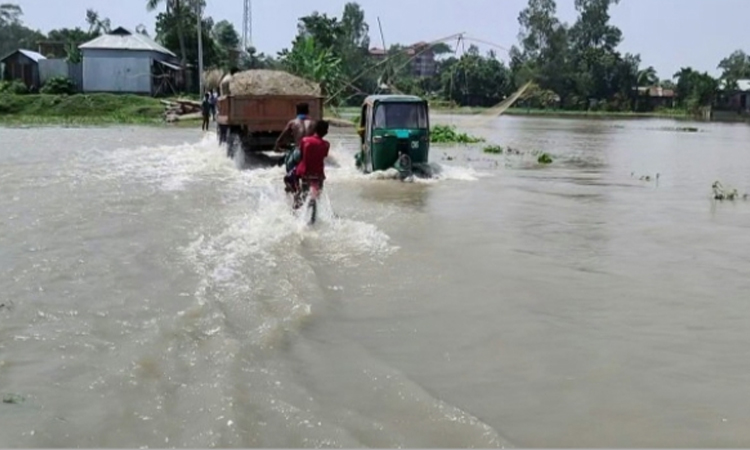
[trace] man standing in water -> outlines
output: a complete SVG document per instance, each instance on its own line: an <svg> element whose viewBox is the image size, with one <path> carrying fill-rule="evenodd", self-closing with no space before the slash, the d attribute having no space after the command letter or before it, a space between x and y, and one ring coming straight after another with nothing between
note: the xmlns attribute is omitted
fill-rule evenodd
<svg viewBox="0 0 750 450"><path fill-rule="evenodd" d="M201 106L203 122L202 123L202 131L209 131L209 124L211 113L212 107L210 99L210 93L206 92Z"/></svg>
<svg viewBox="0 0 750 450"><path fill-rule="evenodd" d="M314 132L314 123L309 114L309 105L306 103L301 103L296 106L297 117L289 122L284 130L277 140L275 146L275 151L280 151L281 147L292 138L294 142L294 148L288 152L284 160L286 175L284 178L287 192L296 192L298 183L294 171L301 158L301 142L304 137L311 136Z"/></svg>

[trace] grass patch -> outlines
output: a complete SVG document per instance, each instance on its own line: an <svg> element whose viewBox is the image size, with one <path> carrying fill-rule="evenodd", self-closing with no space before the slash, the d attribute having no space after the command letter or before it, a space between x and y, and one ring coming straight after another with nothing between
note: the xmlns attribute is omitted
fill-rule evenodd
<svg viewBox="0 0 750 450"><path fill-rule="evenodd" d="M431 143L449 143L468 144L484 142L484 139L456 131L455 126L441 125L436 125L431 129L430 136Z"/></svg>
<svg viewBox="0 0 750 450"><path fill-rule="evenodd" d="M164 107L158 99L134 95L98 94L52 95L22 95L2 94L0 98L0 122L14 124L42 125L49 124L78 124L83 125L106 124L150 124L163 122Z"/></svg>

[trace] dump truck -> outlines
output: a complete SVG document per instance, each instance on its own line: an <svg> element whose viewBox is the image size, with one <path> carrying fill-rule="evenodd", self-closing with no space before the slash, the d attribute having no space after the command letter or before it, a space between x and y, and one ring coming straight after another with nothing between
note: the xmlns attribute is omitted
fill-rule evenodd
<svg viewBox="0 0 750 450"><path fill-rule="evenodd" d="M274 149L276 141L284 130L288 122L296 117L296 106L300 103L308 103L310 111L310 115L313 120L319 120L323 118L324 98L319 96L291 95L230 95L219 97L217 104L217 132L220 144L226 144L228 156L233 157L235 152L240 149L246 152L257 152L270 151Z"/></svg>

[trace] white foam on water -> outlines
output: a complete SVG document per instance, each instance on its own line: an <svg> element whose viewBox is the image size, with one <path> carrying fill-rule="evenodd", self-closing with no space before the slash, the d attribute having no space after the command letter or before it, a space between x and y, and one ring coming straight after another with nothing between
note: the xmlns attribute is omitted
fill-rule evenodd
<svg viewBox="0 0 750 450"><path fill-rule="evenodd" d="M284 167L270 166L239 170L256 160L237 151L232 161L226 157L226 150L218 145L214 134L207 132L199 142L176 145L146 146L95 151L82 154L73 166L76 178L83 183L87 180L149 185L157 192L187 191L199 182L203 190L208 185L214 197L219 194L220 204L208 208L214 215L196 223L191 243L183 249L186 260L201 280L194 294L199 308L220 304L220 312L211 315L200 328L215 329L225 321L241 321L235 328L245 329L258 344L268 343L300 324L311 312L311 296L317 295L310 261L306 261L302 248L323 260L342 266L355 266L367 260L383 260L398 249L378 227L365 221L338 217L334 214L328 190L324 190L318 205L318 219L314 226L309 226L304 210L294 215L283 186ZM353 155L343 141L334 141L327 163L327 185L397 178L395 170L364 175L356 169ZM436 175L430 180L414 179L416 183L438 183L444 181L474 181L483 175L470 168L432 163Z"/></svg>
<svg viewBox="0 0 750 450"><path fill-rule="evenodd" d="M398 171L392 168L384 171L376 171L367 174L363 173L356 168L354 153L347 149L345 142L341 141L333 144L329 156L326 172L332 182L375 181L386 180L391 181L400 179ZM404 181L428 184L450 181L476 181L481 178L491 176L491 174L478 171L470 167L442 164L435 162L429 163L433 173L431 178L412 177Z"/></svg>
<svg viewBox="0 0 750 450"><path fill-rule="evenodd" d="M165 191L177 191L186 189L191 182L209 175L213 177L221 176L225 178L231 175L226 157L211 134L206 134L198 143L184 143L179 145L145 146L91 151L80 155L73 164L72 171L80 181L114 181L154 185Z"/></svg>

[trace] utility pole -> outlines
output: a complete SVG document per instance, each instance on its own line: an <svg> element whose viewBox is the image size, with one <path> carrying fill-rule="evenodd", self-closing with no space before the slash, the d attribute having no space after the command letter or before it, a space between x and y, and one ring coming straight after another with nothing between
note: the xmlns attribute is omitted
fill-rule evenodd
<svg viewBox="0 0 750 450"><path fill-rule="evenodd" d="M252 46L252 0L244 0L243 21L242 52L246 51L249 46Z"/></svg>
<svg viewBox="0 0 750 450"><path fill-rule="evenodd" d="M198 40L198 65L199 87L199 92L202 98L204 94L203 66L203 53L202 30L202 15L201 0L197 0L195 3L196 7Z"/></svg>

